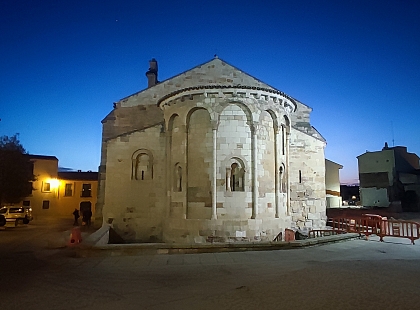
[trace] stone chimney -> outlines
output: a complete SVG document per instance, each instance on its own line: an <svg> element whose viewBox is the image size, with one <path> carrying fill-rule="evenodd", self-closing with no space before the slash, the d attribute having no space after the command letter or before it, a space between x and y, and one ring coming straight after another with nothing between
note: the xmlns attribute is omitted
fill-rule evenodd
<svg viewBox="0 0 420 310"><path fill-rule="evenodd" d="M149 62L149 69L146 73L146 74L148 81L148 88L149 88L157 84L158 82L157 78L158 72L158 67L156 59L152 58Z"/></svg>

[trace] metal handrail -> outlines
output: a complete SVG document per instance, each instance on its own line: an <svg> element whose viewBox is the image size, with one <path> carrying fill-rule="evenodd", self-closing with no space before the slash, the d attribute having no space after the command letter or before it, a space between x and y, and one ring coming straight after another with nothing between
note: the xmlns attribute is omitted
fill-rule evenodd
<svg viewBox="0 0 420 310"><path fill-rule="evenodd" d="M310 230L308 233L308 238L315 238L329 236L334 235L347 233L343 230L335 230L327 229L325 230Z"/></svg>

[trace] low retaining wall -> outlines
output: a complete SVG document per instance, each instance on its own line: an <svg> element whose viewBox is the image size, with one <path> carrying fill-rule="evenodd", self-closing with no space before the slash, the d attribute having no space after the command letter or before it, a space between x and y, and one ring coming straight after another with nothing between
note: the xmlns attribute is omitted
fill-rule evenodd
<svg viewBox="0 0 420 310"><path fill-rule="evenodd" d="M182 244L148 243L136 244L121 244L93 245L81 244L81 246L74 248L76 257L109 256L124 256L145 255L168 254L189 254L206 253L229 252L257 251L282 250L312 246L335 242L345 241L352 239L359 238L359 234L344 234L328 236L303 240L298 240L287 242L283 241L277 242L251 242L219 243L193 244L190 245Z"/></svg>

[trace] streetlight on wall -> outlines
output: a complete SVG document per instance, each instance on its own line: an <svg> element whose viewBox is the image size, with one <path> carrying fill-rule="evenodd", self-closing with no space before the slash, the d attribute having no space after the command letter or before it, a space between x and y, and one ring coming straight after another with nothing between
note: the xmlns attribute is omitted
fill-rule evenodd
<svg viewBox="0 0 420 310"><path fill-rule="evenodd" d="M58 199L59 197L59 189L60 181L56 178L52 178L54 179L49 179L50 187L51 185L51 190L56 190L57 196Z"/></svg>

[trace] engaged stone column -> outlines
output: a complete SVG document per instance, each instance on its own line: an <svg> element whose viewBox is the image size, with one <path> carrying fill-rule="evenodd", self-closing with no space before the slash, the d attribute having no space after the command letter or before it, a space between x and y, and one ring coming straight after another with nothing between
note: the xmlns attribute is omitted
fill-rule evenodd
<svg viewBox="0 0 420 310"><path fill-rule="evenodd" d="M252 150L252 195L253 199L252 203L253 207L252 218L253 219L257 218L258 212L258 196L257 175L257 170L258 172L257 165L257 134L256 134L258 123L254 122L253 123L250 127L251 128Z"/></svg>
<svg viewBox="0 0 420 310"><path fill-rule="evenodd" d="M231 168L229 167L230 168L226 168L226 190L227 192L231 192Z"/></svg>
<svg viewBox="0 0 420 310"><path fill-rule="evenodd" d="M167 129L166 130L166 137L165 141L166 145L166 169L165 173L166 175L166 193L167 193L165 198L167 207L166 210L166 215L167 219L170 215L172 206L171 187L172 176L171 157L172 152L171 147L172 132Z"/></svg>
<svg viewBox="0 0 420 310"><path fill-rule="evenodd" d="M279 219L280 198L280 194L281 188L280 184L281 180L281 177L279 169L280 169L279 157L279 151L280 153L279 146L279 134L280 132L278 127L276 127L275 129L274 127L275 141L275 217Z"/></svg>
<svg viewBox="0 0 420 310"><path fill-rule="evenodd" d="M217 206L216 201L217 203L217 151L217 123L213 123L212 129L213 139L213 155L212 180L211 184L212 190L212 214L211 219L217 219Z"/></svg>
<svg viewBox="0 0 420 310"><path fill-rule="evenodd" d="M286 132L286 165L287 165L285 177L287 178L286 187L286 195L285 195L287 210L287 215L290 215L290 191L290 175L289 152L290 132Z"/></svg>

